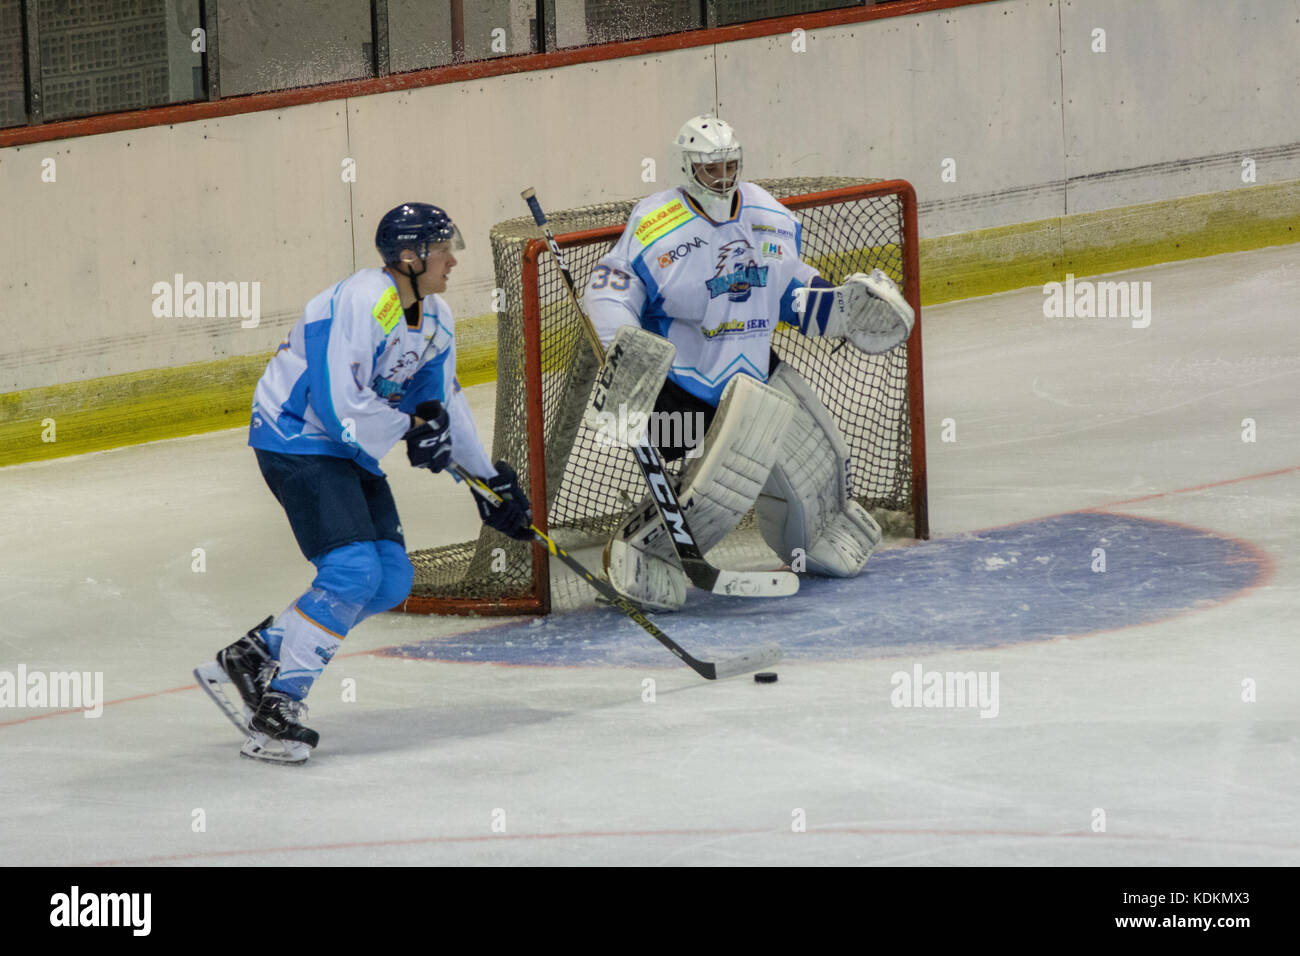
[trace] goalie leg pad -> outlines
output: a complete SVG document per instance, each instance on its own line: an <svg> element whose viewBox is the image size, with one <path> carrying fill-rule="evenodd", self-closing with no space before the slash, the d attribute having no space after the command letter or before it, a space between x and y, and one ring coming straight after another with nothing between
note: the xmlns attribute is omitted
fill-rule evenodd
<svg viewBox="0 0 1300 956"><path fill-rule="evenodd" d="M881 538L881 529L864 509L848 497L848 472L849 451L832 418L811 387L790 366L782 364L772 376L771 383L797 401L796 415L782 442L779 457L755 506L760 529L766 543L786 560L794 562L796 548L804 552L804 569L815 574L847 578L859 573Z"/></svg>
<svg viewBox="0 0 1300 956"><path fill-rule="evenodd" d="M603 566L607 579L617 592L645 608L662 611L678 610L685 602L688 581L685 572L674 560L654 556L632 545L616 534L607 545L603 555Z"/></svg>
<svg viewBox="0 0 1300 956"><path fill-rule="evenodd" d="M714 420L704 439L704 453L686 468L679 499L702 554L720 542L748 512L766 482L781 447L781 439L796 412L795 404L784 394L746 375L735 375L725 388ZM606 551L606 566L611 584L624 595L649 607L664 609L680 607L685 599L686 576L676 562L674 546L652 500L648 500L614 537ZM627 553L629 549L640 553L635 559Z"/></svg>

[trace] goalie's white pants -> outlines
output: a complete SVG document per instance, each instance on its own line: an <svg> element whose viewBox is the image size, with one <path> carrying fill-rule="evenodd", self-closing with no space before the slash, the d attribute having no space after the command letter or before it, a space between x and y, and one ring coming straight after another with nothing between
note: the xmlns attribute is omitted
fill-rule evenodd
<svg viewBox="0 0 1300 956"><path fill-rule="evenodd" d="M705 453L684 472L681 502L701 552L706 552L728 534L751 507L755 505L761 531L767 544L792 566L818 574L845 577L858 574L882 536L879 527L866 511L848 497L848 449L830 415L811 388L789 365L780 365L767 387L744 375L735 376L724 391L717 415L705 439ZM624 595L654 609L678 609L685 601L687 580L652 503L642 508L611 541L605 552L605 567L612 585Z"/></svg>

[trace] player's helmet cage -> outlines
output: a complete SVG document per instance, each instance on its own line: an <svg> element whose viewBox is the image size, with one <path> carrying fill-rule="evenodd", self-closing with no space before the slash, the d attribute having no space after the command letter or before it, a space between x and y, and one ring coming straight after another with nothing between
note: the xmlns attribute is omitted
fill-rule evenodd
<svg viewBox="0 0 1300 956"><path fill-rule="evenodd" d="M680 172L685 190L714 219L729 217L733 197L740 181L743 164L742 148L731 126L722 120L710 115L700 115L686 122L677 133L674 144L680 155ZM716 164L726 164L721 169Z"/></svg>
<svg viewBox="0 0 1300 956"><path fill-rule="evenodd" d="M449 242L451 250L458 251L464 249L464 242L458 229L444 210L428 203L412 202L395 207L382 217L377 228L375 243L385 265L400 262L400 254L403 249L412 249L422 262L427 258L430 244Z"/></svg>

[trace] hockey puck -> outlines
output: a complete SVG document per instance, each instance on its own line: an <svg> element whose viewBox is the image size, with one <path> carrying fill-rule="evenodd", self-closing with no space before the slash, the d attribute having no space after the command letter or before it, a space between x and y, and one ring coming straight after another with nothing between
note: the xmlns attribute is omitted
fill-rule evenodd
<svg viewBox="0 0 1300 956"><path fill-rule="evenodd" d="M757 683L775 683L778 679L777 673L773 672L760 672L754 674L754 681Z"/></svg>

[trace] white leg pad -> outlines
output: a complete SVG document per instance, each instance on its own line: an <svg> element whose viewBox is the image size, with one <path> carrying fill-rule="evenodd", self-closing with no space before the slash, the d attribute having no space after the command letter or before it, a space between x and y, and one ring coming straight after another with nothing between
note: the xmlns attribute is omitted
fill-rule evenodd
<svg viewBox="0 0 1300 956"><path fill-rule="evenodd" d="M850 577L859 573L881 538L881 529L864 509L848 497L848 465L850 453L835 423L811 387L790 366L781 364L771 378L772 386L791 396L798 405L792 425L786 432L776 464L755 506L763 539L788 562L794 562L796 548L803 552L806 571L834 577Z"/></svg>
<svg viewBox="0 0 1300 956"><path fill-rule="evenodd" d="M603 564L607 579L620 594L646 608L664 611L678 610L685 602L688 581L684 570L672 559L666 559L649 554L626 541L616 534L607 545L603 557Z"/></svg>
<svg viewBox="0 0 1300 956"><path fill-rule="evenodd" d="M797 410L789 397L747 375L735 375L724 389L717 413L704 440L704 453L686 468L679 499L702 554L720 542L747 513L767 481L781 447L781 439ZM676 560L674 547L652 501L648 498L631 520L616 534L606 550L605 565L611 583L622 594L649 607L664 609L680 607L685 599L686 577Z"/></svg>

